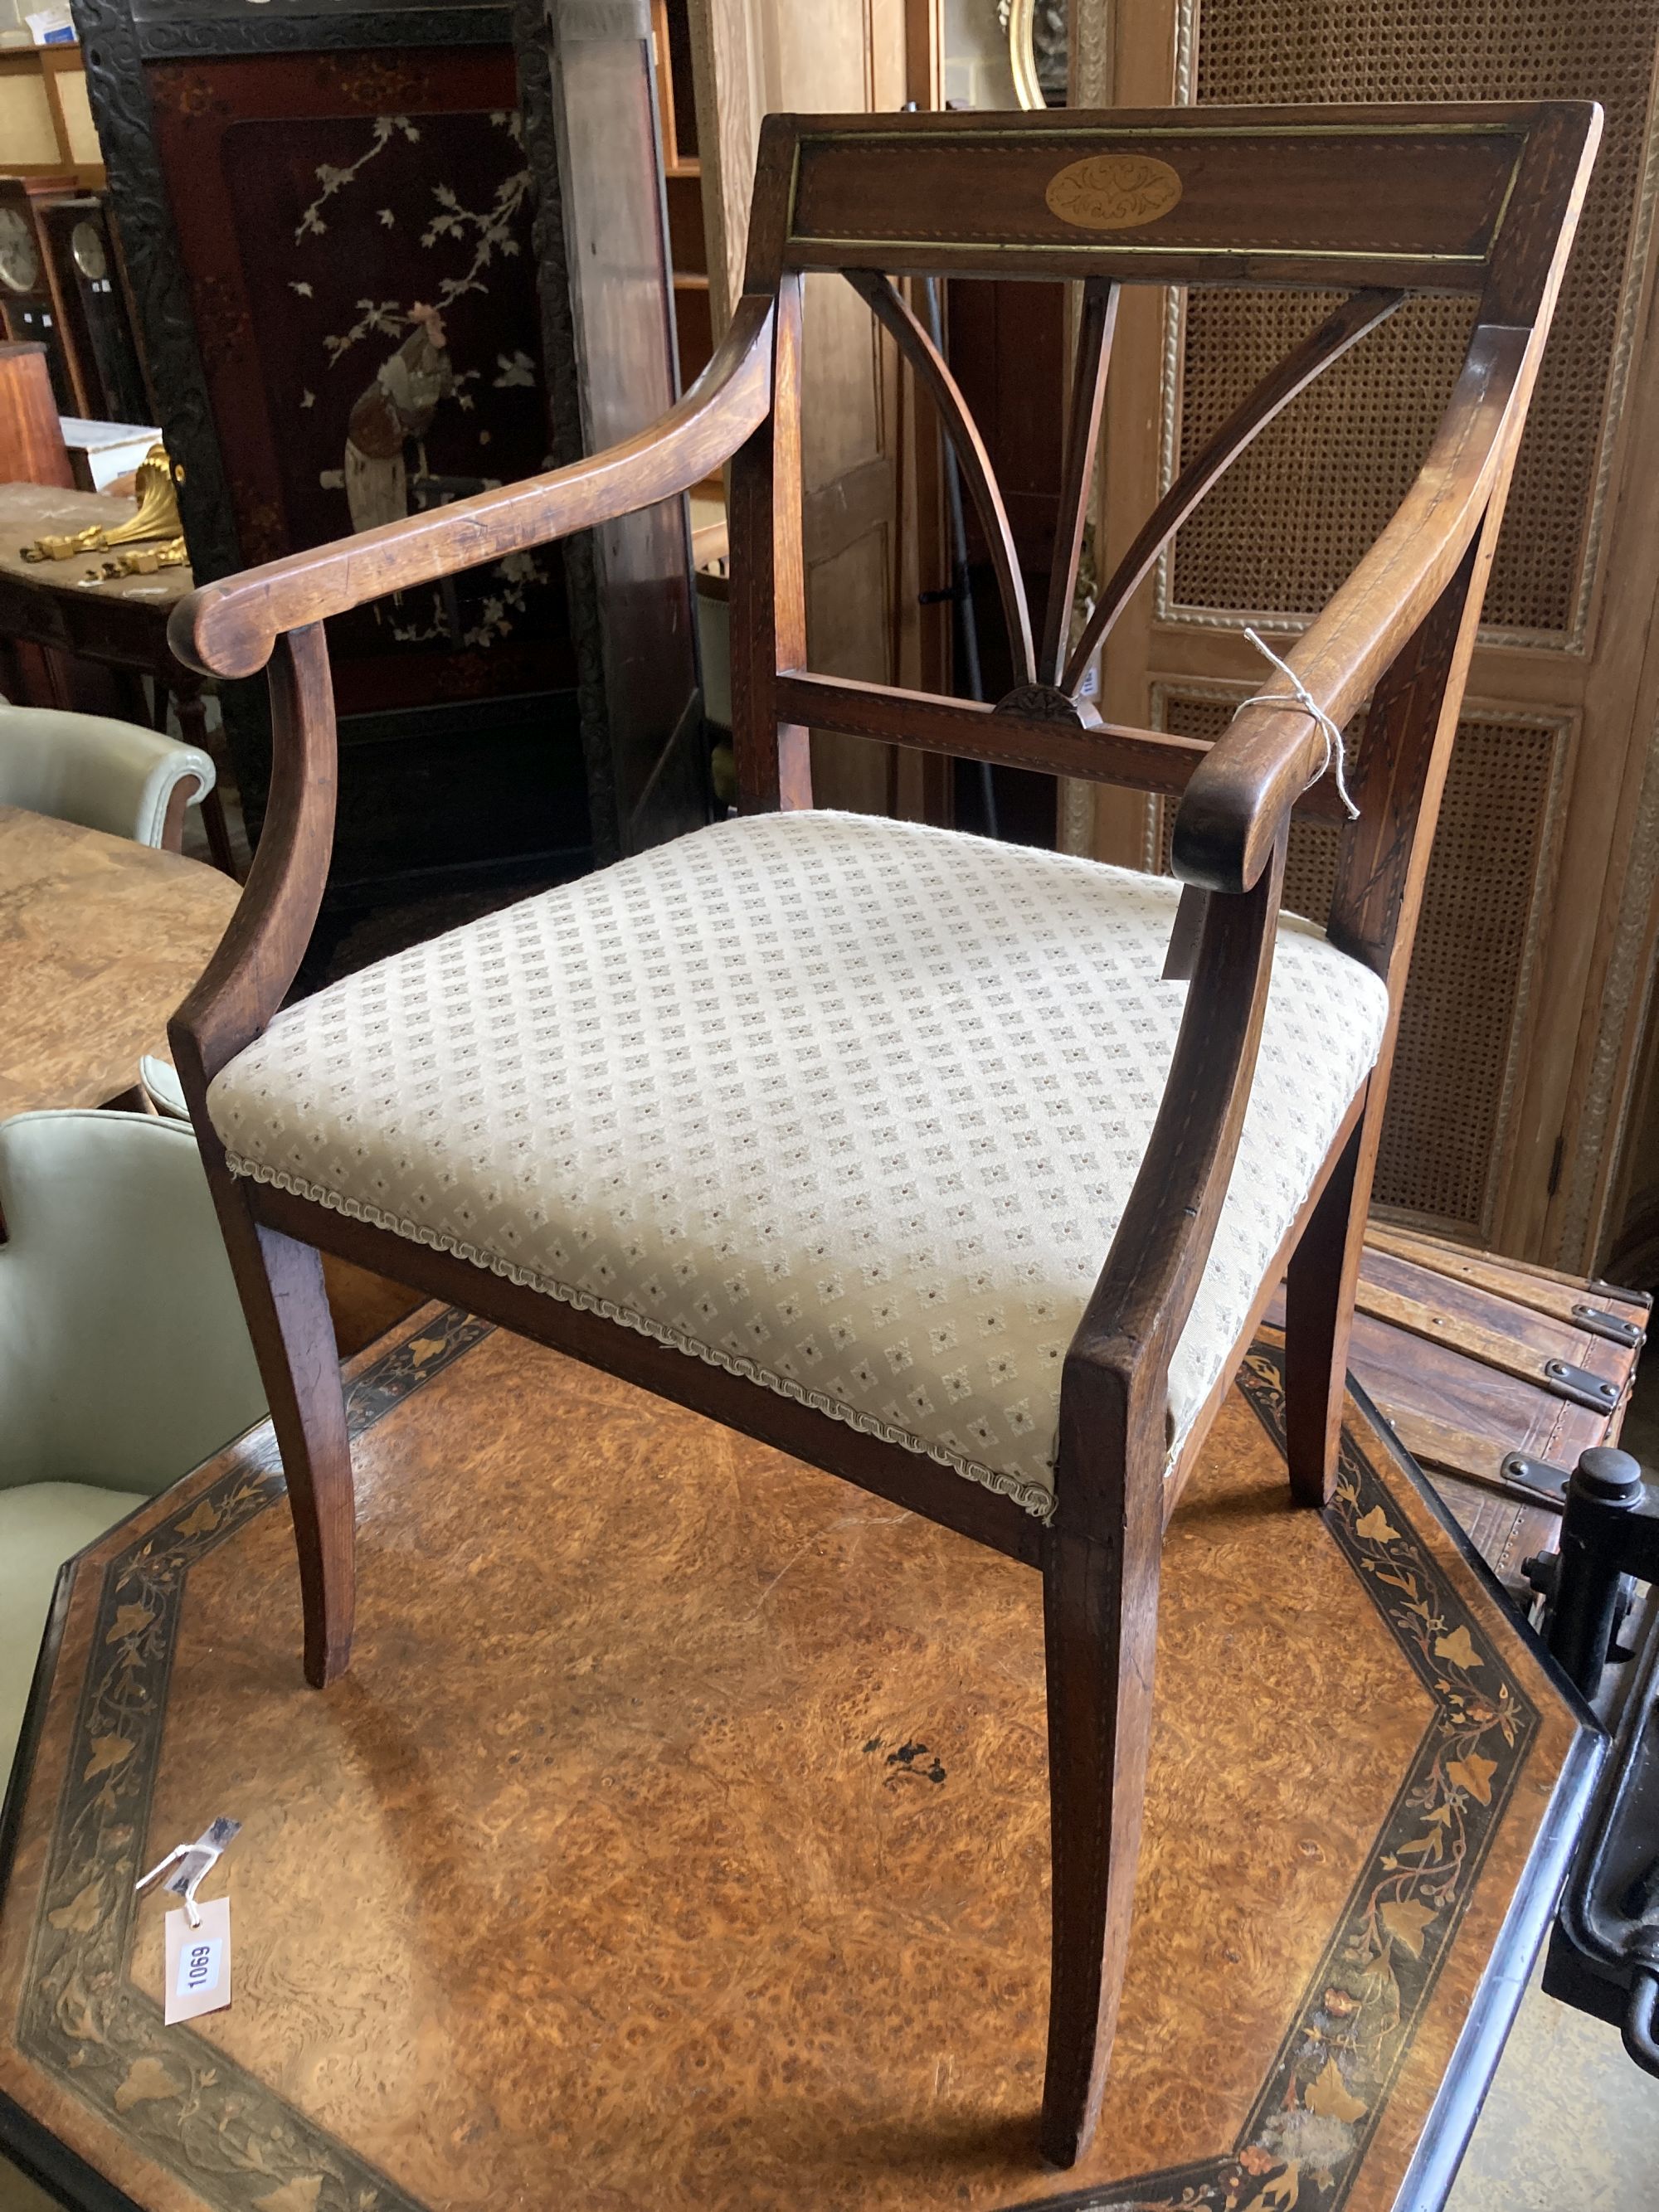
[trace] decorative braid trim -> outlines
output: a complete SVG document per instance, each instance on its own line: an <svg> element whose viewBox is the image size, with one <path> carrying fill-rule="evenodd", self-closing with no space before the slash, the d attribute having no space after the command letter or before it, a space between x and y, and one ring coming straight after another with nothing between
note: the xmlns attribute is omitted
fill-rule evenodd
<svg viewBox="0 0 1659 2212"><path fill-rule="evenodd" d="M226 1152L227 1164L235 1176L277 1188L348 1217L360 1219L413 1242L459 1257L492 1273L618 1324L825 1414L854 1429L934 1461L996 1494L1009 1496L1036 1519L1051 1520L1056 1503L1054 1492L924 1442L901 1428L770 1372L753 1361L715 1349L687 1334L580 1290L491 1255L419 1224L398 1218L356 1199L343 1197L297 1177Z"/></svg>

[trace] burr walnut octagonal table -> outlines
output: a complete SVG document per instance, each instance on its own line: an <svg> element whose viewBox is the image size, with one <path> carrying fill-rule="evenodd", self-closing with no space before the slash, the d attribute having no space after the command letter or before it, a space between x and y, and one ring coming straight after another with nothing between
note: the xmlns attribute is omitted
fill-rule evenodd
<svg viewBox="0 0 1659 2212"><path fill-rule="evenodd" d="M61 1583L10 1814L0 1930L0 2136L72 2204L159 2212L691 2212L703 2207L898 2212L1041 2206L1167 2212L1370 2212L1437 2202L1492 2068L1553 1902L1600 1749L1590 1725L1374 1414L1349 1401L1336 1502L1324 1516L1291 1509L1280 1449L1281 1371L1271 1337L1249 1358L1168 1535L1147 1822L1130 1966L1103 2122L1085 2164L1062 2179L1036 2161L1048 1966L1041 1583L1027 1569L677 1408L445 1308L419 1311L358 1358L350 1400L361 1505L362 1627L352 1674L321 1695L302 1685L291 1532L270 1432L262 1428L98 1541ZM162 2024L162 1900L133 1898L136 1873L222 1814L244 1826L203 1892L233 1899L233 2004L187 2027Z"/></svg>
<svg viewBox="0 0 1659 2212"><path fill-rule="evenodd" d="M0 1118L39 1108L102 1105L137 1084L141 1056L165 1052L167 1022L206 967L234 913L240 890L227 876L191 860L24 810L0 805Z"/></svg>

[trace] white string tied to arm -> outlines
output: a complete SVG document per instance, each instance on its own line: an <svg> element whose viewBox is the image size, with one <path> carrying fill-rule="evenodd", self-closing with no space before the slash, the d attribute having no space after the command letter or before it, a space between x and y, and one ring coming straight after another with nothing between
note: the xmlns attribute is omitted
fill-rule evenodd
<svg viewBox="0 0 1659 2212"><path fill-rule="evenodd" d="M1326 753L1318 775L1331 771L1343 807L1351 820L1358 820L1360 811L1351 798L1346 781L1346 756L1342 732L1330 715L1314 699L1295 672L1265 641L1253 628L1246 627L1243 635L1292 686L1292 696L1257 693L1242 702L1243 706L1297 707L1313 718L1325 739Z"/></svg>

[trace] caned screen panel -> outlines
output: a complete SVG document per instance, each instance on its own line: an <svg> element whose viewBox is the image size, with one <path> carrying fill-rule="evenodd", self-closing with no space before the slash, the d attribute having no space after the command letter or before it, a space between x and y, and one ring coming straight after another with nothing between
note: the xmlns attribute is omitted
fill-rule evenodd
<svg viewBox="0 0 1659 2212"><path fill-rule="evenodd" d="M1626 276L1648 153L1648 111L1659 0L1289 0L1266 9L1237 0L1190 0L1182 13L1193 95L1200 102L1598 99L1607 124L1517 466L1484 617L1490 631L1563 639L1580 634L1599 529L1601 462L1627 355ZM1161 586L1169 618L1231 622L1255 611L1314 612L1347 574L1409 484L1446 402L1474 313L1468 301L1412 301L1271 425L1179 535ZM1180 401L1167 441L1183 459L1328 307L1305 296L1206 292L1190 295L1182 337Z"/></svg>
<svg viewBox="0 0 1659 2212"><path fill-rule="evenodd" d="M1520 1057L1531 967L1553 873L1569 725L1565 720L1470 716L1460 723L1425 890L1376 1172L1376 1200L1458 1234L1483 1237L1490 1232L1504 1132ZM1297 818L1292 824L1284 902L1289 909L1324 923L1334 886L1340 829L1332 823ZM1211 740L1225 728L1242 694L1154 687L1154 726ZM1164 800L1154 810L1153 864L1168 873L1176 805Z"/></svg>

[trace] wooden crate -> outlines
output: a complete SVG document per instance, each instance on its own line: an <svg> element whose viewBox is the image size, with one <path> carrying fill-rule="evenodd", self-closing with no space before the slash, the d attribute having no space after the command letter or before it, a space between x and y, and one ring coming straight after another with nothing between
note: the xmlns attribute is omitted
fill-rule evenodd
<svg viewBox="0 0 1659 2212"><path fill-rule="evenodd" d="M1559 1514L1547 1502L1589 1447L1618 1441L1652 1303L1646 1296L1376 1223L1368 1236L1350 1363L1352 1374L1425 1472L1502 1580L1513 1583L1527 1555L1554 1547Z"/></svg>

